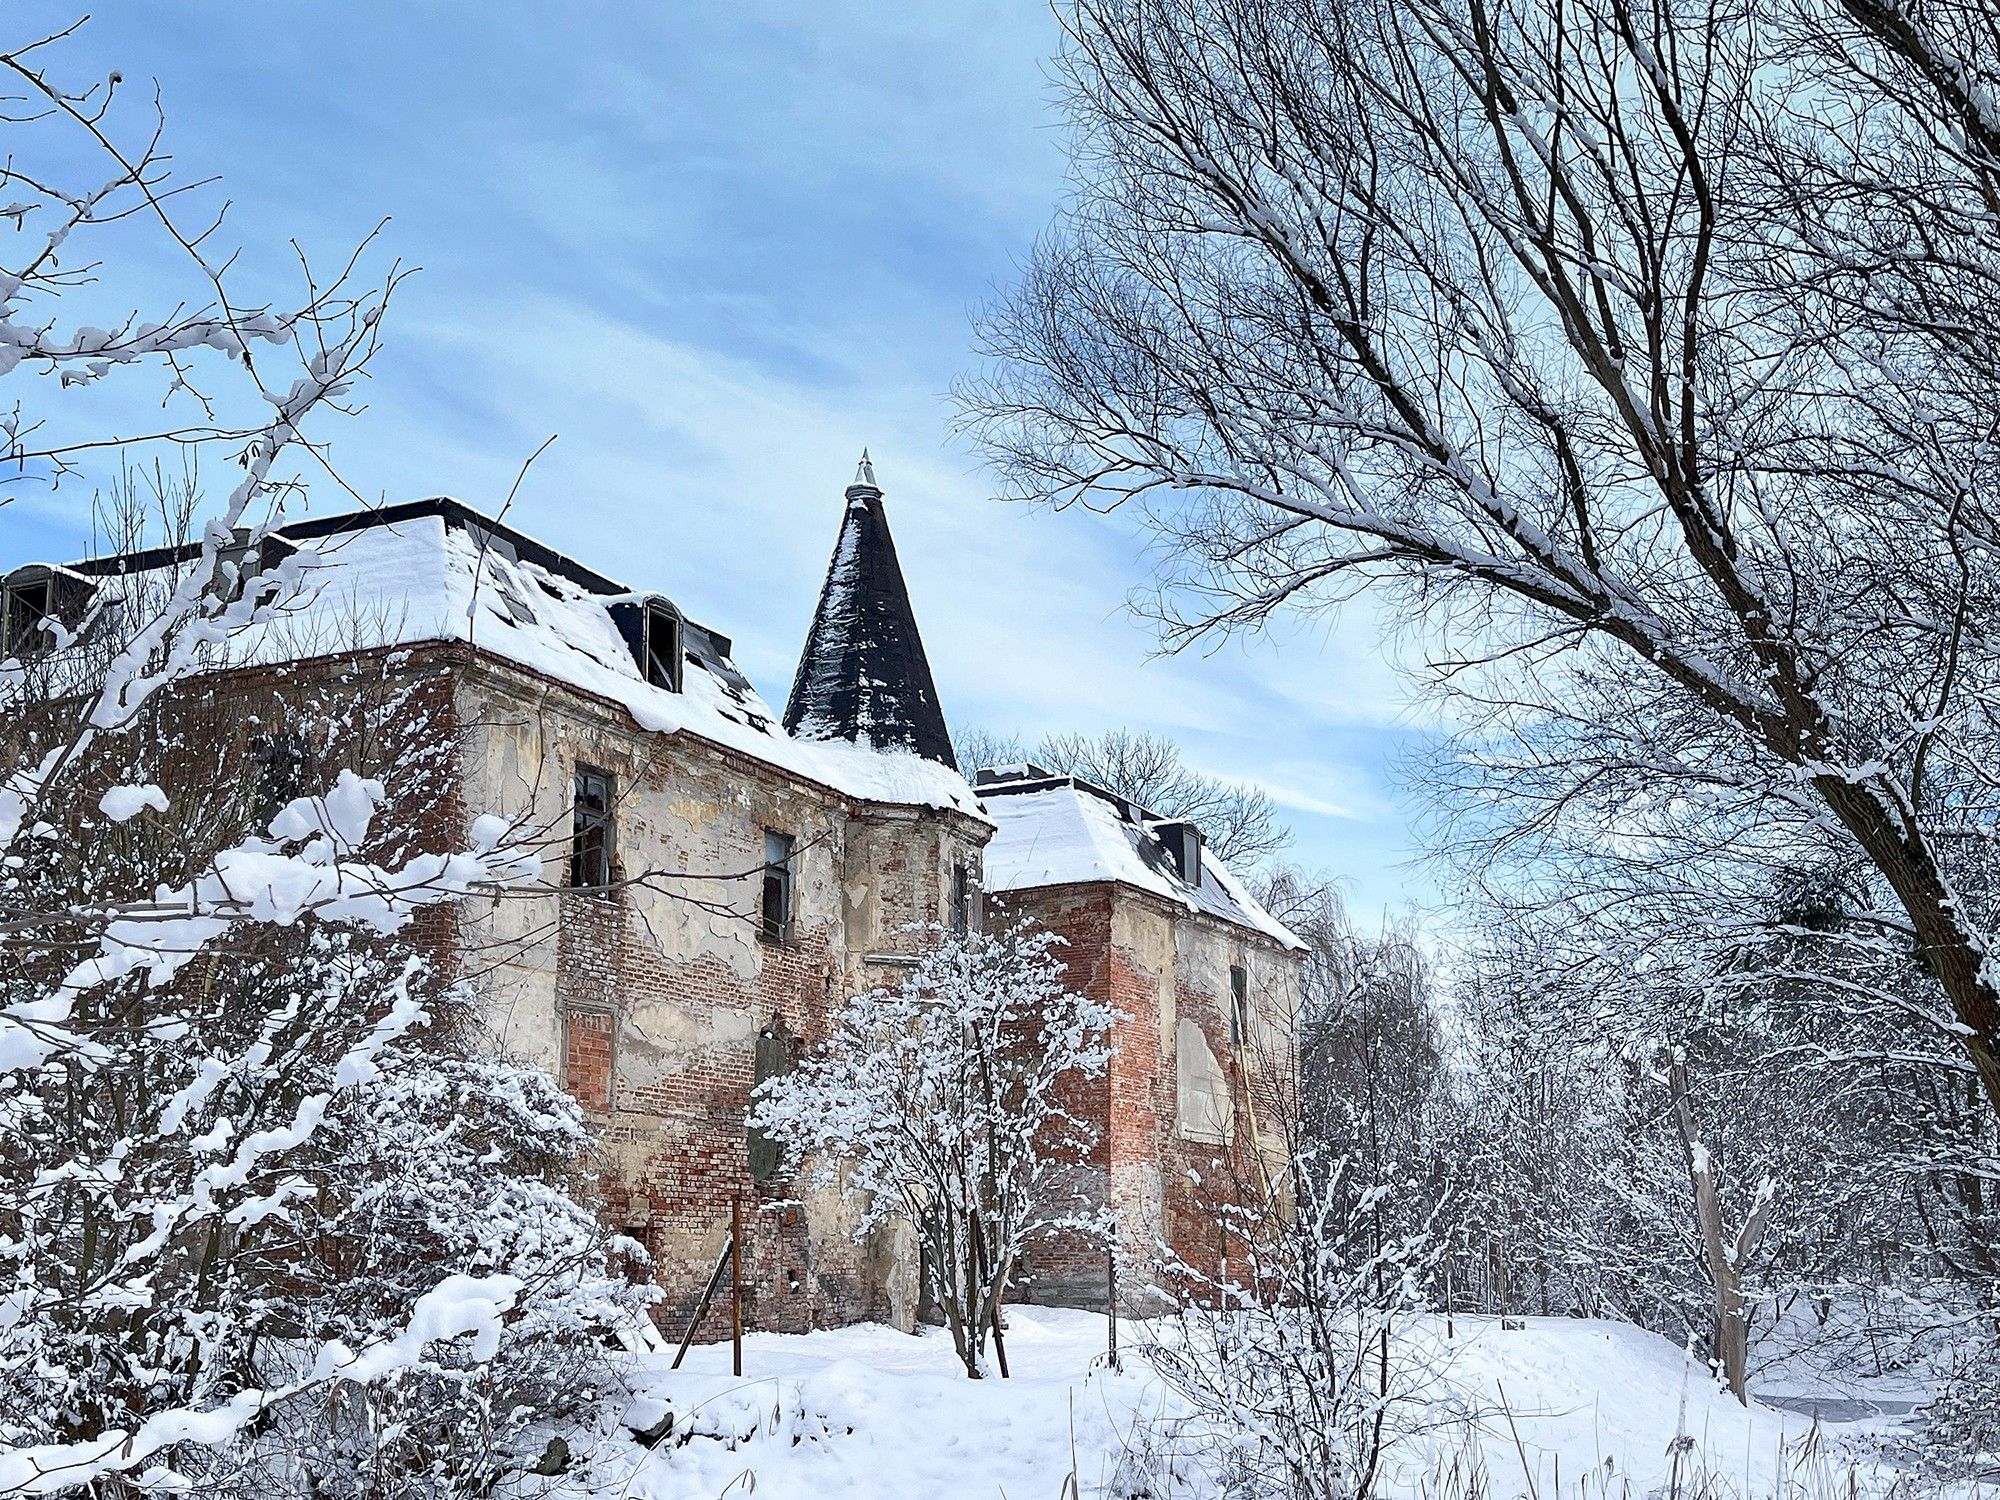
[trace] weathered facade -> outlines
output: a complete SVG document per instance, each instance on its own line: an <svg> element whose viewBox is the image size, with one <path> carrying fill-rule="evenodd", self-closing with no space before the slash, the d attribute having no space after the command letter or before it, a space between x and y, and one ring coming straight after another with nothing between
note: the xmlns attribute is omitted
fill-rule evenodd
<svg viewBox="0 0 2000 1500"><path fill-rule="evenodd" d="M1217 1208L1270 1190L1284 1152L1280 1119L1289 1091L1302 950L1298 940L1260 908L1189 824L1163 818L1084 779L1021 766L982 770L977 789L998 830L986 854L990 920L1025 919L1064 937L1063 956L1071 985L1119 1010L1111 1067L1080 1102L1101 1133L1092 1159L1118 1220L1116 1287L1120 1306L1142 1311L1186 1276L1216 1277L1231 1251ZM1041 1247L1028 1268L1027 1295L1067 1305L1104 1306L1114 1275L1103 1250L1072 1237Z"/></svg>
<svg viewBox="0 0 2000 1500"><path fill-rule="evenodd" d="M1296 995L1296 944L1213 859L1202 866L1199 835L1081 784L1019 772L992 775L977 795L958 772L871 468L848 489L832 566L782 722L732 664L727 637L519 533L444 499L298 524L248 566L268 566L294 546L308 566L301 605L245 636L219 677L267 683L275 668L338 684L349 663L423 681L428 722L457 749L455 765L426 822L492 812L518 820L542 843L544 880L500 897L470 900L430 940L478 989L492 1043L559 1076L602 1134L601 1187L610 1219L652 1251L665 1289L661 1322L681 1333L741 1203L750 1323L789 1331L877 1316L908 1326L916 1312L915 1264L905 1235L854 1242L851 1209L831 1190L788 1208L796 1189L745 1125L752 1087L818 1041L843 997L901 976L921 924L976 924L982 883L1007 910L1060 930L1074 980L1124 1010L1110 1078L1089 1085L1102 1137L1093 1163L1119 1211L1130 1286L1148 1282L1162 1242L1196 1264L1212 1262L1213 1221L1197 1186L1255 1166L1257 1046L1284 1033ZM1116 810L1120 859L1051 865L1038 859L1052 797L1070 798L1096 822ZM1030 1266L1029 1296L1102 1304L1103 1250L1053 1243ZM179 559L170 551L77 563L62 571L73 591L121 585ZM10 573L8 588L35 588L50 569Z"/></svg>

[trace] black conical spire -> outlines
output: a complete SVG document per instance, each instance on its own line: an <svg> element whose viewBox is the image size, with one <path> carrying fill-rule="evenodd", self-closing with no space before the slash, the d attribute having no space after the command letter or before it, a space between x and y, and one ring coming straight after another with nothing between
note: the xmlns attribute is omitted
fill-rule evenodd
<svg viewBox="0 0 2000 1500"><path fill-rule="evenodd" d="M871 460L864 449L853 483L845 491L846 507L836 547L784 715L785 728L802 738L843 740L883 749L906 750L956 769L956 761L896 553Z"/></svg>

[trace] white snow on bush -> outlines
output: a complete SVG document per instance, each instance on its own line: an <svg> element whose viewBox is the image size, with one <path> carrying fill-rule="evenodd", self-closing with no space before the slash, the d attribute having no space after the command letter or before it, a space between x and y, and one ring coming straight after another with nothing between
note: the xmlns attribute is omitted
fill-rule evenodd
<svg viewBox="0 0 2000 1500"><path fill-rule="evenodd" d="M166 794L159 786L152 784L116 786L106 791L100 802L100 810L115 823L127 822L147 808L163 813L167 811L168 805Z"/></svg>

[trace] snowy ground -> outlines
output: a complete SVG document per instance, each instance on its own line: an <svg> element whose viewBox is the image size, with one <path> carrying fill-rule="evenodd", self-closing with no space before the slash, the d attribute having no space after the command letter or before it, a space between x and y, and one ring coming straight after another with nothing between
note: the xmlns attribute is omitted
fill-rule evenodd
<svg viewBox="0 0 2000 1500"><path fill-rule="evenodd" d="M1122 1375L1103 1369L1106 1320L1084 1312L1015 1308L1007 1340L1014 1378L971 1383L957 1370L948 1339L934 1332L914 1339L874 1324L798 1337L760 1334L746 1339L744 1379L730 1376L728 1346L698 1347L678 1373L664 1356L641 1358L632 1376L638 1398L627 1420L643 1426L671 1409L695 1415L696 1437L646 1450L617 1434L593 1446L575 1493L645 1500L693 1500L753 1493L761 1500L1058 1499L1073 1469L1084 1500L1104 1493L1136 1431L1168 1398L1139 1359ZM1461 1494L1468 1469L1482 1464L1493 1500L1647 1496L1679 1473L1680 1487L1754 1498L1777 1493L1789 1475L1800 1489L1832 1495L1857 1464L1862 1492L1888 1476L1869 1461L1886 1423L1814 1425L1810 1416L1736 1404L1674 1345L1624 1324L1541 1319L1506 1329L1489 1319L1458 1318L1448 1343L1440 1319L1414 1331L1426 1366L1436 1371L1439 1408L1478 1413L1407 1450L1385 1489L1394 1496ZM1798 1450L1811 1440L1815 1479L1797 1481ZM1706 1470L1707 1486L1688 1485L1695 1467ZM1124 1324L1128 1348L1140 1331Z"/></svg>

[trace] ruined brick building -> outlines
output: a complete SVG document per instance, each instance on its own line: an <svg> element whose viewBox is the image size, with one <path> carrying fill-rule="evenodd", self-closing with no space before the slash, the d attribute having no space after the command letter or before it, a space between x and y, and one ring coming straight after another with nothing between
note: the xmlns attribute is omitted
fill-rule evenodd
<svg viewBox="0 0 2000 1500"><path fill-rule="evenodd" d="M1248 1169L1272 1128L1267 1097L1297 1002L1299 945L1203 846L1201 834L1087 783L1020 765L961 776L870 465L846 491L835 551L784 715L775 714L732 662L729 638L683 614L666 594L635 590L458 503L440 498L296 523L282 534L309 564L307 593L260 649L267 665L376 659L385 671L421 678L458 750L442 818L496 811L545 832L545 885L506 899L463 902L446 945L476 982L493 1043L555 1072L601 1132L606 1212L653 1251L667 1294L661 1321L679 1332L727 1230L732 1197L744 1201L751 1324L791 1330L870 1317L910 1322L917 1294L907 1237L887 1233L859 1246L836 1194L777 1208L797 1192L744 1122L751 1088L815 1041L841 997L900 977L923 922L963 928L1009 913L1062 932L1072 981L1123 1010L1112 1070L1087 1103L1103 1127L1094 1162L1120 1216L1126 1287L1141 1287L1160 1240L1197 1265L1214 1258L1213 1185ZM42 616L187 556L165 549L8 572L0 624L12 644ZM1101 1305L1106 1282L1103 1252L1053 1244L1030 1265L1030 1296Z"/></svg>

